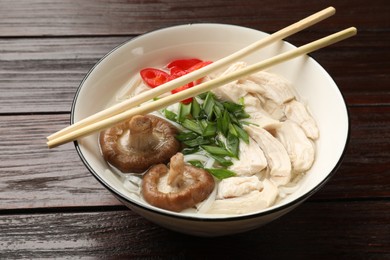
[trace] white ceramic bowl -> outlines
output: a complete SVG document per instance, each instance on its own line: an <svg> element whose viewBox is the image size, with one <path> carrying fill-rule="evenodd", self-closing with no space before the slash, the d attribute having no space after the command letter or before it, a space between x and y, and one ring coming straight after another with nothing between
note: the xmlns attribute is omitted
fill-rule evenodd
<svg viewBox="0 0 390 260"><path fill-rule="evenodd" d="M279 217L293 209L315 192L326 182L339 166L345 150L349 134L349 125L348 114L344 100L336 84L328 74L318 63L308 56L303 56L274 67L268 70L283 76L292 82L299 94L307 103L318 124L320 131L320 138L317 142L317 153L315 162L313 166L303 179L301 187L294 193L270 208L250 214L229 217L214 215L204 215L186 214L171 212L148 205L139 200L125 189L119 179L108 170L108 166L100 153L97 134L86 137L75 143L76 149L85 165L98 180L121 201L131 209L153 222L172 230L193 235L206 236L217 236L242 232L259 227ZM112 103L117 93L126 86L132 76L139 72L143 67L158 67L176 58L195 57L206 60L217 60L266 36L268 34L252 29L230 25L216 24L189 24L154 31L133 39L119 46L106 55L91 69L82 82L75 96L71 116L72 124L105 108ZM292 45L282 41L271 45L243 60L249 63L253 63L287 50L296 48Z"/></svg>

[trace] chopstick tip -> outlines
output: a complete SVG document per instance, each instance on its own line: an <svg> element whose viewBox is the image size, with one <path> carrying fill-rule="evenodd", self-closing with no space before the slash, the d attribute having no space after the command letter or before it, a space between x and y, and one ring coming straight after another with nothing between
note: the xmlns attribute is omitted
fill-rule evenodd
<svg viewBox="0 0 390 260"><path fill-rule="evenodd" d="M335 7L331 6L330 5L327 9L332 12L335 13L336 11Z"/></svg>

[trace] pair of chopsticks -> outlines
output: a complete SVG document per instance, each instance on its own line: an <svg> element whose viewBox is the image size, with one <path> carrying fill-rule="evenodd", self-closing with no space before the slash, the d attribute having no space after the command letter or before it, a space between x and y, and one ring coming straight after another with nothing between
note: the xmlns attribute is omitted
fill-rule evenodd
<svg viewBox="0 0 390 260"><path fill-rule="evenodd" d="M161 109L185 99L195 96L243 77L291 59L317 50L356 35L357 31L356 28L352 27L312 42L290 51L278 55L229 74L200 84L188 89L143 105L141 104L151 99L197 79L201 78L224 67L265 46L289 36L313 25L335 14L335 8L329 7L280 30L240 50L209 65L152 89L142 93L118 104L73 124L47 137L47 144L49 148L55 147L113 126L130 118L136 115L145 114Z"/></svg>

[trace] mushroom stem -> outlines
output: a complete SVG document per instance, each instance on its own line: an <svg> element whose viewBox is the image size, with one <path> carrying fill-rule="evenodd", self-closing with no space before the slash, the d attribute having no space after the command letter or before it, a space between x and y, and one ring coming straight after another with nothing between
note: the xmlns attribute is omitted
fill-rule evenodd
<svg viewBox="0 0 390 260"><path fill-rule="evenodd" d="M167 183L171 186L175 186L180 187L181 183L183 182L184 166L185 166L184 161L184 157L182 153L177 153L177 154L173 156L170 160L170 166L169 170Z"/></svg>
<svg viewBox="0 0 390 260"><path fill-rule="evenodd" d="M129 146L135 150L140 151L146 151L151 149L157 145L159 141L158 138L153 135L153 128L151 120L147 116L137 115L132 118L129 123L129 128L130 132L129 137Z"/></svg>
<svg viewBox="0 0 390 260"><path fill-rule="evenodd" d="M185 209L193 207L200 202L205 200L212 192L215 186L214 178L206 170L189 165L184 164L184 158L182 154L178 152L171 160L170 170L165 164L157 164L150 168L143 177L142 187L141 191L144 199L149 203L154 206L173 211L179 212ZM172 178L173 183L180 185L173 188L169 183L169 178Z"/></svg>

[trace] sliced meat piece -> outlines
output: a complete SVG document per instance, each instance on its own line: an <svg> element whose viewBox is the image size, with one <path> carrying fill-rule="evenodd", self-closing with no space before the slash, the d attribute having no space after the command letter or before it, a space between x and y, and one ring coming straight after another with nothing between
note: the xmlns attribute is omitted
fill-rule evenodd
<svg viewBox="0 0 390 260"><path fill-rule="evenodd" d="M276 131L275 137L281 142L286 149L290 158L292 165L294 171L299 172L304 172L308 170L312 165L314 161L315 153L315 148L313 142L308 139L304 132L302 128L300 127L294 122L290 120L286 120Z"/></svg>
<svg viewBox="0 0 390 260"><path fill-rule="evenodd" d="M253 176L249 177L232 177L224 179L219 183L217 195L217 199L224 199L228 198L239 197L249 193L253 191L260 191L263 189L263 185L261 181L256 176Z"/></svg>
<svg viewBox="0 0 390 260"><path fill-rule="evenodd" d="M251 125L244 128L252 138L258 143L260 147L263 151L267 160L271 178L272 181L279 185L283 185L288 183L291 178L291 164L290 159L286 150L282 144L273 136L266 130L256 126Z"/></svg>
<svg viewBox="0 0 390 260"><path fill-rule="evenodd" d="M236 103L239 103L240 98L241 98L247 95L247 92L242 88L236 82L232 82L230 83L229 83L214 89L212 91L218 99L224 101L228 101Z"/></svg>
<svg viewBox="0 0 390 260"><path fill-rule="evenodd" d="M273 101L269 99L267 99L262 96L258 94L256 94L256 97L260 100L262 108L274 119L278 120L282 120L285 117L284 112L282 107Z"/></svg>
<svg viewBox="0 0 390 260"><path fill-rule="evenodd" d="M267 165L267 161L265 157L263 152L259 146L253 139L249 137L249 143L247 144L244 142L240 142L239 148L240 152L240 160L232 159L233 165L229 167L229 170L235 172L240 176L248 176L253 175L262 171Z"/></svg>
<svg viewBox="0 0 390 260"><path fill-rule="evenodd" d="M246 95L243 99L244 100L245 110L250 116L246 121L268 130L272 130L280 126L280 122L272 117L268 112L264 110L259 99L256 97L250 94Z"/></svg>
<svg viewBox="0 0 390 260"><path fill-rule="evenodd" d="M278 190L276 186L271 182L266 179L261 183L263 183L263 187L262 191L255 190L245 195L238 197L226 199L219 199L214 202L207 213L218 214L244 214L254 212L268 207L273 205L278 194Z"/></svg>
<svg viewBox="0 0 390 260"><path fill-rule="evenodd" d="M271 73L265 72L259 72L249 76L248 78L240 82L245 86L245 90L250 93L257 93L275 102L280 105L291 100L295 98L295 94L293 88L289 82L283 78L277 75ZM250 84L251 81L256 84ZM245 81L249 81L246 84Z"/></svg>
<svg viewBox="0 0 390 260"><path fill-rule="evenodd" d="M219 99L224 101L228 101L236 103L239 103L240 98L244 97L247 93L243 88L239 86L238 81L234 81L232 82L227 84L212 90L212 91L216 96ZM242 62L237 62L228 67L223 73L217 76L218 77L227 75L233 72L241 69L245 67L246 67L246 63Z"/></svg>
<svg viewBox="0 0 390 260"><path fill-rule="evenodd" d="M312 116L310 114L306 107L300 102L296 100L291 100L291 101L285 104L284 108L285 116L289 119L297 123L304 131L307 137L311 138L311 139L315 140L319 138L319 131L316 123Z"/></svg>
<svg viewBox="0 0 390 260"><path fill-rule="evenodd" d="M239 62L234 63L227 68L224 72L219 75L220 76L224 76L236 71L237 71L246 67L247 65L247 63L241 61Z"/></svg>

